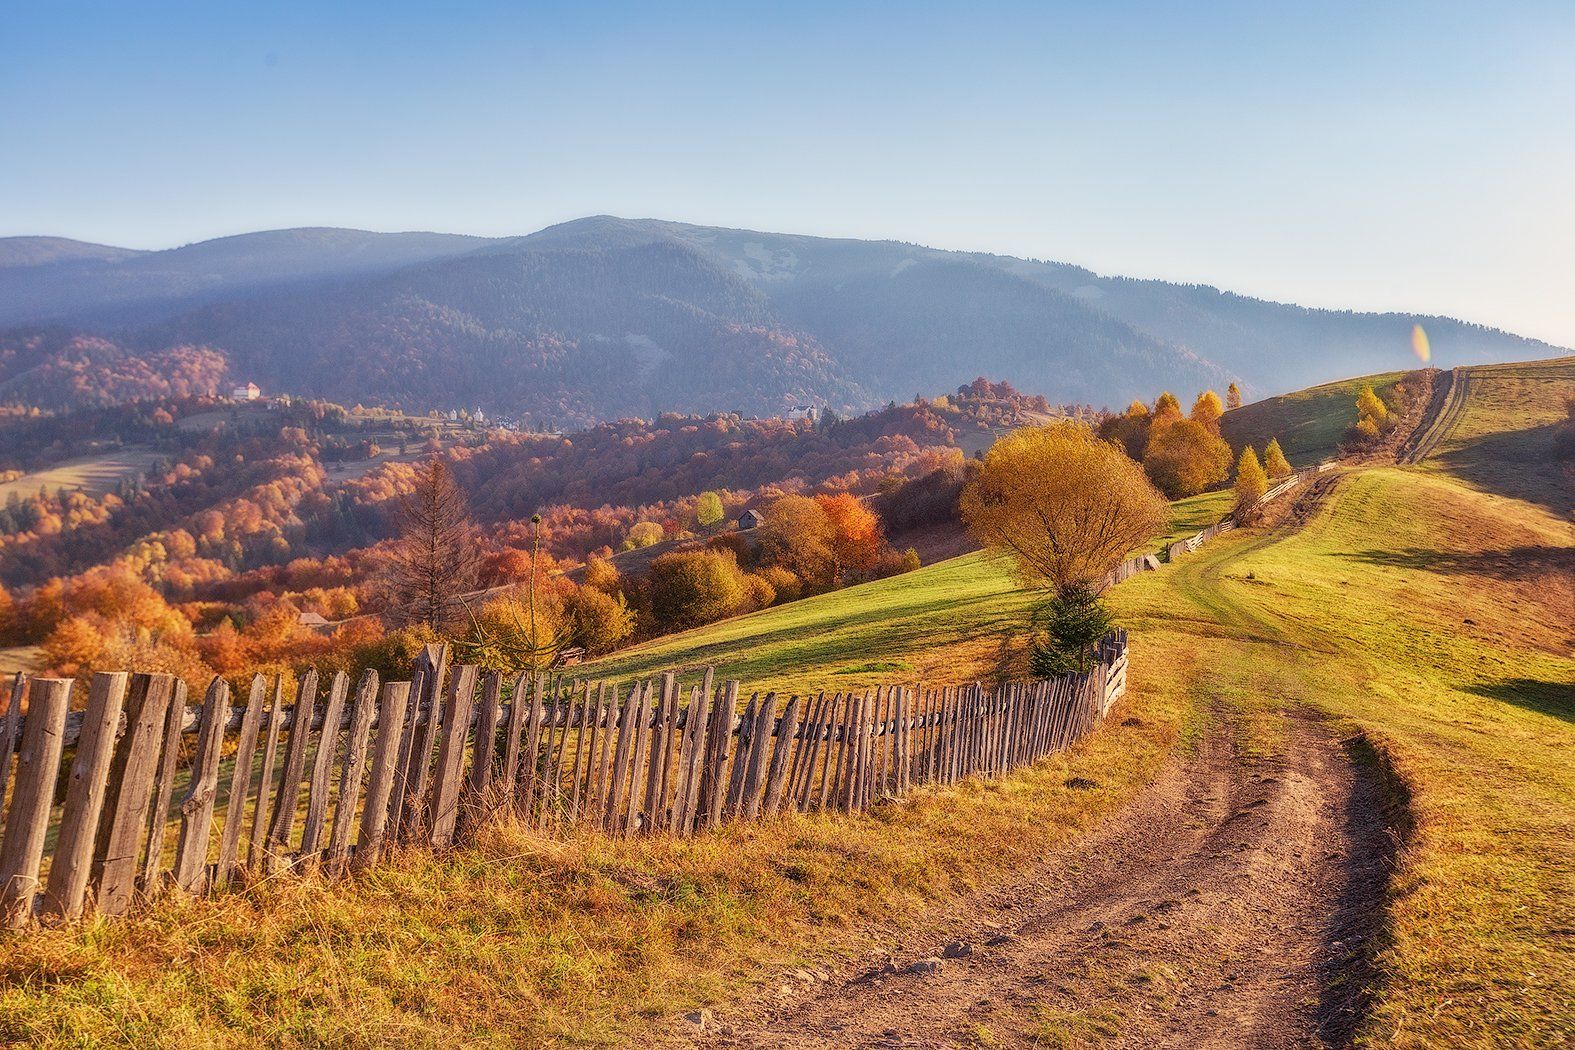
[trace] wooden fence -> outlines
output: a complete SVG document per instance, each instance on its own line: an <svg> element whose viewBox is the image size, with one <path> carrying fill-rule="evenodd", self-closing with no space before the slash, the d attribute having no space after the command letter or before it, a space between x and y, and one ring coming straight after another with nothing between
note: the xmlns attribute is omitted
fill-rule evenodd
<svg viewBox="0 0 1575 1050"><path fill-rule="evenodd" d="M1104 584L1108 588L1142 572L1156 570L1165 561L1172 561L1184 554L1192 553L1205 543L1235 527L1234 516L1226 516L1216 523L1201 530L1193 535L1169 544L1156 553L1137 555L1124 561L1106 576ZM1294 473L1267 490L1255 506L1266 504L1310 477L1332 468L1336 465L1333 461L1326 461Z"/></svg>
<svg viewBox="0 0 1575 1050"><path fill-rule="evenodd" d="M855 812L917 786L1001 774L1065 747L1095 727L1126 688L1127 635L1118 629L1101 643L1091 672L1038 682L947 687L887 686L860 693L743 697L736 680L714 685L711 672L685 689L673 673L626 685L532 675L505 676L470 665L449 667L446 647L429 647L417 658L412 681L381 684L370 670L353 687L344 673L332 675L324 698L316 671L303 675L287 709L280 680L255 676L243 704L216 678L197 707L188 708L185 683L167 674L94 674L83 710L68 714L73 681L17 676L0 729L0 789L6 792L0 859L0 905L6 925L70 921L91 902L100 914L122 914L136 899L173 891L202 894L290 868L341 872L374 864L396 845L448 847L492 813L505 809L545 829L580 824L615 834L689 834L725 823L819 809Z"/></svg>

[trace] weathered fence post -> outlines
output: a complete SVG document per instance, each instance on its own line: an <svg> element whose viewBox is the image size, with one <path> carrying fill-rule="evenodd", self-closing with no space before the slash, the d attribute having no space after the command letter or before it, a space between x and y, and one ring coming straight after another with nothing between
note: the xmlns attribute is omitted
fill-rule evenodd
<svg viewBox="0 0 1575 1050"><path fill-rule="evenodd" d="M70 679L34 679L30 682L14 788L0 847L0 910L8 927L20 927L31 921L52 803L63 749L65 721L72 683Z"/></svg>
<svg viewBox="0 0 1575 1050"><path fill-rule="evenodd" d="M108 915L122 914L129 905L134 891L140 843L152 795L160 750L161 731L174 695L174 679L169 675L134 674L126 703L127 731L118 743L112 758L95 850L95 874L98 912Z"/></svg>
<svg viewBox="0 0 1575 1050"><path fill-rule="evenodd" d="M396 682L384 685L378 716L378 722L359 834L353 859L353 867L363 868L375 861L382 851L391 808L390 802L399 770L399 750L405 727L405 718L411 694L411 682Z"/></svg>
<svg viewBox="0 0 1575 1050"><path fill-rule="evenodd" d="M207 856L217 792L219 767L224 731L229 715L229 686L222 678L215 678L208 688L201 711L198 745L187 791L181 805L181 816L174 870L176 884L187 893L199 894L207 888Z"/></svg>
<svg viewBox="0 0 1575 1050"><path fill-rule="evenodd" d="M116 736L128 682L126 673L97 673L92 679L87 707L70 772L48 884L42 904L42 915L52 921L70 920L80 915L91 871L93 847L101 815Z"/></svg>

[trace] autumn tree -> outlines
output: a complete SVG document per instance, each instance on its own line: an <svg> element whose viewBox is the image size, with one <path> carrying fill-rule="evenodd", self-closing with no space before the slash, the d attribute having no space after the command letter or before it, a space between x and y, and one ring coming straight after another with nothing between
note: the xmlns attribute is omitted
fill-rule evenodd
<svg viewBox="0 0 1575 1050"><path fill-rule="evenodd" d="M384 582L384 607L389 618L398 623L421 623L438 632L456 623L463 614L460 597L478 588L482 556L464 498L443 461L434 457L417 469L414 491L403 501L398 513L398 536L390 548Z"/></svg>
<svg viewBox="0 0 1575 1050"><path fill-rule="evenodd" d="M1292 468L1282 451L1277 439L1271 438L1264 451L1263 466L1268 477L1278 479L1292 474Z"/></svg>
<svg viewBox="0 0 1575 1050"><path fill-rule="evenodd" d="M995 443L986 455L980 470L963 492L962 513L972 533L990 552L1013 559L1021 579L1030 586L1060 591L1075 586L1094 587L1132 550L1168 525L1169 506L1133 461L1077 423L1062 422L1013 432Z"/></svg>
<svg viewBox="0 0 1575 1050"><path fill-rule="evenodd" d="M1111 416L1099 424L1098 434L1101 438L1118 443L1133 460L1141 460L1153 421L1148 407L1140 401L1133 401L1124 413Z"/></svg>
<svg viewBox="0 0 1575 1050"><path fill-rule="evenodd" d="M1144 455L1143 466L1149 477L1170 498L1181 498L1201 492L1225 480L1229 475L1231 456L1230 447L1206 426L1191 419L1181 419L1161 429L1156 428L1152 433Z"/></svg>
<svg viewBox="0 0 1575 1050"><path fill-rule="evenodd" d="M610 559L592 555L586 561L581 582L584 587L599 590L610 594L622 590L622 580L620 572Z"/></svg>
<svg viewBox="0 0 1575 1050"><path fill-rule="evenodd" d="M1376 444L1382 436L1398 424L1386 405L1370 385L1363 387L1355 400L1358 417L1356 422L1346 431L1345 440L1347 444L1360 448Z"/></svg>
<svg viewBox="0 0 1575 1050"><path fill-rule="evenodd" d="M703 528L711 528L721 523L725 516L725 511L720 497L715 491L705 491L699 496L696 504L695 513L696 523Z"/></svg>
<svg viewBox="0 0 1575 1050"><path fill-rule="evenodd" d="M1224 410L1219 397L1214 391L1208 390L1199 394L1191 409L1190 418L1194 421L1208 428L1217 434L1219 427L1219 422Z"/></svg>
<svg viewBox="0 0 1575 1050"><path fill-rule="evenodd" d="M1239 385L1233 381L1228 386L1226 398L1226 406L1227 410L1232 410L1241 408L1243 403L1242 394Z"/></svg>
<svg viewBox="0 0 1575 1050"><path fill-rule="evenodd" d="M790 571L810 590L824 589L832 584L836 567L836 530L824 508L813 498L789 495L778 499L767 509L762 527L761 556L763 562L782 566Z"/></svg>
<svg viewBox="0 0 1575 1050"><path fill-rule="evenodd" d="M841 583L847 573L864 579L875 569L885 549L880 520L860 499L846 492L816 497L832 528L831 547L836 560L835 579Z"/></svg>
<svg viewBox="0 0 1575 1050"><path fill-rule="evenodd" d="M601 655L611 651L633 634L635 626L635 615L622 594L608 592L586 586L575 590L565 600L565 607L573 623L573 641L592 655Z"/></svg>
<svg viewBox="0 0 1575 1050"><path fill-rule="evenodd" d="M636 549L652 546L662 541L666 532L660 523L651 521L640 521L630 528L627 537L627 546L631 549Z"/></svg>
<svg viewBox="0 0 1575 1050"><path fill-rule="evenodd" d="M1154 427L1159 428L1181 419L1182 415L1180 404L1177 398L1166 390L1156 399L1150 416Z"/></svg>
<svg viewBox="0 0 1575 1050"><path fill-rule="evenodd" d="M1268 488L1267 477L1252 446L1245 446L1242 451L1237 465L1234 485L1235 499L1234 514L1238 521L1246 521L1251 515Z"/></svg>

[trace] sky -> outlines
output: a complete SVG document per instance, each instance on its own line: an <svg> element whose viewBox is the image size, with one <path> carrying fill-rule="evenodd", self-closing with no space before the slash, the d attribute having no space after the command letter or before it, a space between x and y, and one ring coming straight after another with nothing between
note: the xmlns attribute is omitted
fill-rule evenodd
<svg viewBox="0 0 1575 1050"><path fill-rule="evenodd" d="M1445 313L1575 347L1575 2L1156 3L776 4L444 3L188 4L0 0L0 236L46 234L148 249L247 231L305 225L515 235L584 215L605 213L796 233L879 238L1077 263L1102 272L1196 282L1305 305Z"/></svg>

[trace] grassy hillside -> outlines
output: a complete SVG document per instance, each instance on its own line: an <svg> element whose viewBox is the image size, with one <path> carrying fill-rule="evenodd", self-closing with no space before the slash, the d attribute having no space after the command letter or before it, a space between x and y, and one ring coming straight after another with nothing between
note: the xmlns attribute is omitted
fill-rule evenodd
<svg viewBox="0 0 1575 1050"><path fill-rule="evenodd" d="M1556 422L1565 416L1565 400L1575 396L1575 357L1469 369L1470 389L1464 412L1451 432L1445 436L1420 469L1452 476L1483 492L1499 494L1530 502L1567 517L1575 510L1575 467L1557 462L1552 453Z"/></svg>
<svg viewBox="0 0 1575 1050"><path fill-rule="evenodd" d="M1339 381L1252 403L1226 413L1221 424L1222 435L1236 448L1248 443L1260 451L1271 438L1277 438L1288 459L1297 468L1308 466L1334 455L1344 430L1356 421L1355 398L1364 386L1371 385L1381 396L1406 373L1397 371Z"/></svg>
<svg viewBox="0 0 1575 1050"><path fill-rule="evenodd" d="M994 678L1002 656L1000 638L1026 618L1032 599L1016 587L1007 568L979 552L922 568L915 572L804 600L652 641L586 666L587 674L624 679L673 669L688 672L710 665L719 676L739 679L752 689L804 692L856 689L891 681L952 681ZM1231 508L1232 494L1218 491L1175 502L1170 530L1142 548L1149 552L1218 521Z"/></svg>

